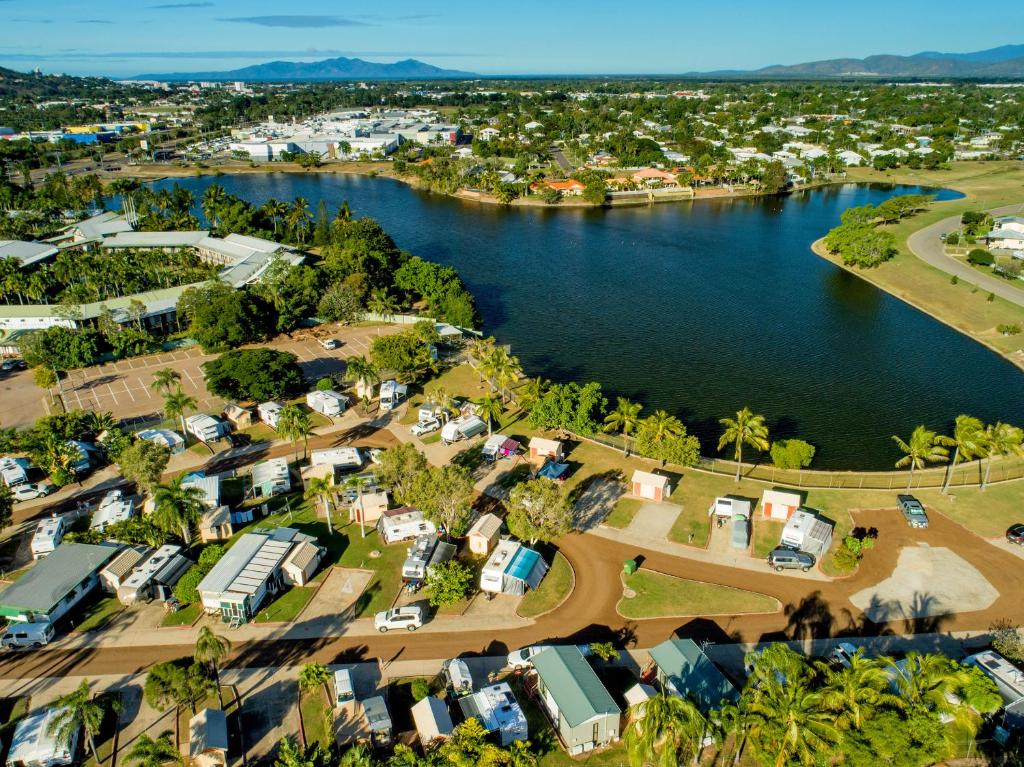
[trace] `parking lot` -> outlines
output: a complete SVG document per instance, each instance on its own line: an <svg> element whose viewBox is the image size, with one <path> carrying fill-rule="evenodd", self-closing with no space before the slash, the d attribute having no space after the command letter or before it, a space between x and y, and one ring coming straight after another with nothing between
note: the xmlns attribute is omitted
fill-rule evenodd
<svg viewBox="0 0 1024 767"><path fill-rule="evenodd" d="M181 376L182 389L198 401L198 411L218 411L224 402L207 391L201 365L218 355L204 354L197 346L187 349L121 360L70 372L63 381L64 401L68 409L107 411L126 421L147 420L162 414L163 400L159 393L152 390L153 374L162 368L174 368ZM323 328L316 330L319 338L334 338L340 342L339 348L327 351L311 333L300 339L282 336L266 344L270 348L294 353L308 381L344 372L344 358L369 354L370 345L376 336L401 331L401 326ZM1 418L5 426L26 426L45 413L43 402L45 395L33 386L30 371L8 378L10 393L17 393L15 405L5 406Z"/></svg>

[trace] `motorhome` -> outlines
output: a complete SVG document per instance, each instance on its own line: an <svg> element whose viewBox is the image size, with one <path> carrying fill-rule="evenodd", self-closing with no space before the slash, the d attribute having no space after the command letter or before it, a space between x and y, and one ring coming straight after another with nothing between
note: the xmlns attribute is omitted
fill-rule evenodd
<svg viewBox="0 0 1024 767"><path fill-rule="evenodd" d="M103 534L109 525L129 519L135 512L135 504L132 498L124 496L121 490L116 489L108 492L102 499L90 522L90 530L95 530Z"/></svg>
<svg viewBox="0 0 1024 767"><path fill-rule="evenodd" d="M198 440L204 442L211 442L216 441L222 437L226 432L226 424L218 418L205 414L196 414L185 419L185 427L187 432L192 435Z"/></svg>
<svg viewBox="0 0 1024 767"><path fill-rule="evenodd" d="M381 384L379 392L379 410L383 413L389 412L395 408L406 398L407 394L408 388L405 384L401 384L394 380L388 380Z"/></svg>
<svg viewBox="0 0 1024 767"><path fill-rule="evenodd" d="M40 520L31 540L30 549L34 560L39 560L55 550L60 544L68 528L65 517L57 515Z"/></svg>
<svg viewBox="0 0 1024 767"><path fill-rule="evenodd" d="M332 448L313 450L310 454L310 466L316 466L329 465L341 470L353 470L361 468L365 462L359 448L343 447L345 448Z"/></svg>
<svg viewBox="0 0 1024 767"><path fill-rule="evenodd" d="M487 426L482 419L474 415L470 415L457 418L444 425L441 432L441 441L447 444L457 442L463 439L468 439L483 433L487 430Z"/></svg>
<svg viewBox="0 0 1024 767"><path fill-rule="evenodd" d="M314 411L329 417L339 416L345 412L347 405L347 397L333 390L319 390L310 392L306 396L306 404Z"/></svg>
<svg viewBox="0 0 1024 767"><path fill-rule="evenodd" d="M27 459L23 458L9 457L0 458L0 481L9 488L13 488L17 486L28 482L28 472L30 465Z"/></svg>
<svg viewBox="0 0 1024 767"><path fill-rule="evenodd" d="M432 567L454 558L458 548L453 544L441 541L434 535L424 535L416 538L415 542L409 549L407 558L403 564L402 575L404 582L422 582Z"/></svg>
<svg viewBox="0 0 1024 767"><path fill-rule="evenodd" d="M284 406L280 403L275 401L263 402L257 406L257 411L261 421L276 430L278 427L280 416Z"/></svg>
<svg viewBox="0 0 1024 767"><path fill-rule="evenodd" d="M437 528L431 521L425 519L422 512L409 506L385 511L377 521L377 529L384 544L391 544L407 540L411 540L420 536L436 536Z"/></svg>

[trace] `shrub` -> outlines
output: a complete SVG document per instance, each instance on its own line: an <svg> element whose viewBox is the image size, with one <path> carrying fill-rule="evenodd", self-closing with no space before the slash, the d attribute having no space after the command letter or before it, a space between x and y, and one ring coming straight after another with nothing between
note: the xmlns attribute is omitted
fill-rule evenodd
<svg viewBox="0 0 1024 767"><path fill-rule="evenodd" d="M411 694L414 700L418 702L430 696L431 690L429 681L424 678L420 677L415 679L411 682L410 689Z"/></svg>
<svg viewBox="0 0 1024 767"><path fill-rule="evenodd" d="M315 386L317 391L326 391L334 389L334 382L331 378L327 377L323 377L318 380Z"/></svg>
<svg viewBox="0 0 1024 767"><path fill-rule="evenodd" d="M1006 336L1020 334L1021 330L1020 326L1015 324L1001 324L997 326L997 331L1001 334Z"/></svg>
<svg viewBox="0 0 1024 767"><path fill-rule="evenodd" d="M223 556L226 550L224 546L219 544L215 544L207 546L203 549L198 558L198 565L204 572L204 574L209 572L213 567Z"/></svg>
<svg viewBox="0 0 1024 767"><path fill-rule="evenodd" d="M217 396L232 400L248 400L260 402L274 399L303 390L304 379L294 354L262 348L233 350L203 364L208 390Z"/></svg>
<svg viewBox="0 0 1024 767"><path fill-rule="evenodd" d="M979 248L975 248L968 253L967 258L968 262L980 266L991 266L995 260L993 255L986 250Z"/></svg>
<svg viewBox="0 0 1024 767"><path fill-rule="evenodd" d="M174 596L182 606L196 603L199 599L198 586L206 574L198 565L193 565L179 580L174 589Z"/></svg>
<svg viewBox="0 0 1024 767"><path fill-rule="evenodd" d="M815 447L806 441L795 439L776 440L772 445L770 452L773 464L780 469L796 469L808 467L811 463L816 451Z"/></svg>

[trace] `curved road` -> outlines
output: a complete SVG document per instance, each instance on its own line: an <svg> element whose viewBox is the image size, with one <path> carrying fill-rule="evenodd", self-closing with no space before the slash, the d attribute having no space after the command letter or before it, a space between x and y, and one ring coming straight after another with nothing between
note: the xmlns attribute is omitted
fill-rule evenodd
<svg viewBox="0 0 1024 767"><path fill-rule="evenodd" d="M414 634L238 642L228 666L296 665L313 659L322 662L351 662L367 659L437 659L463 654L498 655L532 643L614 640L635 647L651 647L674 634L723 642L895 633L923 633L987 629L998 618L1024 624L1024 608L1018 596L1024 592L1024 570L1018 557L977 537L938 513L931 514L931 526L924 530L909 529L896 510L857 512L857 524L879 529L880 547L869 552L859 571L852 577L823 583L766 571L762 574L641 549L597 536L576 533L560 541L560 548L575 570L577 587L561 606L524 628L494 634L490 632L433 632L428 629ZM951 615L878 625L870 623L850 601L851 595L890 576L901 548L923 545L948 547L972 564L999 591L1000 597L988 608ZM757 591L774 597L783 605L780 611L765 614L681 617L631 621L622 618L614 609L621 595L620 571L623 560L640 556L645 567L676 576ZM0 662L0 678L139 672L154 663L192 654L191 631L181 631L181 644L159 646L54 650L9 655ZM919 601L927 601L929 594L919 594Z"/></svg>
<svg viewBox="0 0 1024 767"><path fill-rule="evenodd" d="M958 228L961 216L952 216L915 232L907 240L908 247L913 254L930 265L946 273L957 277L995 294L1024 308L1024 290L1016 287L1008 281L982 272L958 261L945 253L940 235L949 233ZM1024 203L992 209L987 212L995 216L1019 214L1024 210Z"/></svg>

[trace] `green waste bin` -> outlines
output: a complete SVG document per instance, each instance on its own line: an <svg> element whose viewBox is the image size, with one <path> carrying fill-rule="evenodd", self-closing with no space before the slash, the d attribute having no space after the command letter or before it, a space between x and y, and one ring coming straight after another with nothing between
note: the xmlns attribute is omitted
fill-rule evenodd
<svg viewBox="0 0 1024 767"><path fill-rule="evenodd" d="M624 561L624 570L627 575L630 575L635 573L637 569L637 562L633 559L629 559Z"/></svg>

